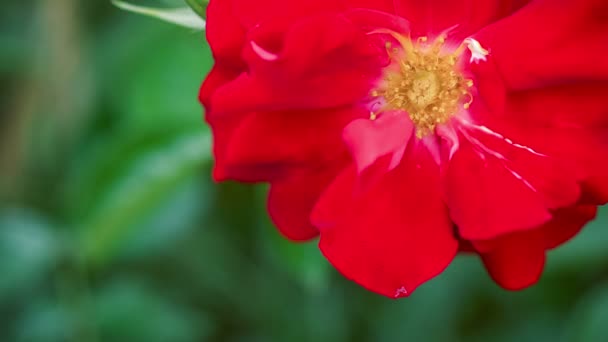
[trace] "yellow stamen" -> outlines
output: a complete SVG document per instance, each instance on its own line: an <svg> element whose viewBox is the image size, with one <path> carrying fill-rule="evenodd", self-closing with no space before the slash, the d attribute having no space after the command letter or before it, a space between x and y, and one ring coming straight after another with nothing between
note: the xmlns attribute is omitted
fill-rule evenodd
<svg viewBox="0 0 608 342"><path fill-rule="evenodd" d="M393 110L401 110L407 112L416 127L416 136L421 138L434 132L436 126L445 123L462 107L467 110L473 102L473 97L469 90L474 85L472 79L466 79L459 70L456 65L464 48L464 44L451 53L444 52L445 34L441 35L431 43L427 43L428 37L419 37L414 44L410 38L388 30L380 30L375 33L384 33L389 34L397 40L403 50L389 54L394 64L386 69L384 79L379 88L371 92L372 97L380 97L384 98L384 104L380 111ZM370 119L375 120L378 113L372 113Z"/></svg>

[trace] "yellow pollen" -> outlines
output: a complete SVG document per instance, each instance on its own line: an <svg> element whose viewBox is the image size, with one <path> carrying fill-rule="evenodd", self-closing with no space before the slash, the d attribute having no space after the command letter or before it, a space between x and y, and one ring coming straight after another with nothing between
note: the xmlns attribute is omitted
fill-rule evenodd
<svg viewBox="0 0 608 342"><path fill-rule="evenodd" d="M474 85L472 79L466 79L455 65L464 49L459 48L451 53L444 53L443 48L446 36L442 35L430 44L426 44L428 37L419 37L415 44L409 37L405 37L394 32L384 32L391 34L399 43L403 50L399 51L392 48L391 44L386 45L389 56L393 61L392 65L386 69L383 80L379 87L371 92L371 96L384 98L383 106L380 111L399 110L407 112L416 127L416 134L419 139L433 133L436 126L447 122L461 107L468 109L473 101L473 97L469 90ZM369 117L374 120L378 114L374 114Z"/></svg>

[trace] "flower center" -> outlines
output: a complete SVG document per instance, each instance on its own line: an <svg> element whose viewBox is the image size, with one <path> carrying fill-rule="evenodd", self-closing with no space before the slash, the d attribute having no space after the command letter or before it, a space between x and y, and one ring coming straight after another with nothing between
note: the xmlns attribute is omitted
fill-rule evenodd
<svg viewBox="0 0 608 342"><path fill-rule="evenodd" d="M395 33L389 32L400 44L403 49L394 49L387 43L387 48L392 61L391 65L386 68L383 79L378 88L372 91L372 97L379 97L383 99L380 111L398 110L407 112L410 118L415 125L417 138L421 138L434 132L436 126L447 122L462 107L467 110L472 101L472 96L469 90L473 85L472 80L466 79L459 69L457 63L464 49L462 46L449 53L444 52L445 35L440 36L431 44L426 44L427 38L422 36L415 44L411 39ZM372 112L372 120L377 116Z"/></svg>

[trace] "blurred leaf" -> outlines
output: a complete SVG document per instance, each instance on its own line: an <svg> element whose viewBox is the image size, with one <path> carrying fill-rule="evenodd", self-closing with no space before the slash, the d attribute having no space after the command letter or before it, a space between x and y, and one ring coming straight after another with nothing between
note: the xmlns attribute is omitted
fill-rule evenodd
<svg viewBox="0 0 608 342"><path fill-rule="evenodd" d="M208 0L185 0L185 1L192 10L198 14L201 18L205 18L206 16L206 5L208 2Z"/></svg>
<svg viewBox="0 0 608 342"><path fill-rule="evenodd" d="M119 129L136 134L151 129L184 126L203 126L202 113L202 105L197 101L198 90L213 61L208 47L202 34L185 34L175 27L154 25L144 22L134 26L133 21L126 21L113 27L109 27L106 35L95 51L95 55L98 60L97 72L100 79L99 85L101 89L99 94L107 107L108 119ZM130 39L120 39L125 31L129 31Z"/></svg>
<svg viewBox="0 0 608 342"><path fill-rule="evenodd" d="M481 269L478 261L473 257L462 256L456 258L448 268L437 277L419 287L409 297L395 301L384 297L374 298L374 302L382 304L378 309L377 315L370 318L372 328L370 340L387 341L400 341L404 335L413 341L441 342L446 341L458 341L459 325L471 312L476 304L471 301L476 294L480 298L486 290L482 285L489 285L482 281L485 275ZM476 328L481 330L490 320L481 322ZM367 310L364 306L362 310Z"/></svg>
<svg viewBox="0 0 608 342"><path fill-rule="evenodd" d="M269 248L269 252L274 254L275 262L277 262L285 272L289 274L308 290L312 292L319 292L326 291L328 286L330 276L332 273L332 268L328 261L324 258L319 249L316 240L311 242L303 243L295 243L286 239L277 232L266 231L268 234L261 238L269 240L260 244L262 248Z"/></svg>
<svg viewBox="0 0 608 342"><path fill-rule="evenodd" d="M37 285L47 274L54 265L60 252L60 242L54 234L51 226L44 218L25 210L5 210L0 215L0 302Z"/></svg>
<svg viewBox="0 0 608 342"><path fill-rule="evenodd" d="M608 283L602 283L584 297L577 306L570 318L568 329L568 334L564 336L563 341L592 342L605 342L608 335Z"/></svg>
<svg viewBox="0 0 608 342"><path fill-rule="evenodd" d="M182 183L173 194L169 194L159 205L158 209L154 211L150 217L140 223L141 227L134 227L132 235L124 249L127 256L141 258L152 257L159 254L170 246L186 236L188 232L196 228L200 228L200 218L203 214L208 212L209 205L213 195L213 190L210 179L206 182L202 181L201 177L195 177ZM138 234L140 231L146 234Z"/></svg>
<svg viewBox="0 0 608 342"><path fill-rule="evenodd" d="M123 131L113 134L103 135L89 141L71 161L68 170L66 189L66 201L68 219L72 221L82 221L99 205L99 201L110 192L115 183L131 171L134 165L143 155L164 149L181 137L190 135L203 134L209 134L203 125L198 125L191 128L165 126L164 128L158 128L142 129L135 132Z"/></svg>
<svg viewBox="0 0 608 342"><path fill-rule="evenodd" d="M36 298L31 300L29 304L16 327L16 340L19 342L62 342L72 340L75 329L74 323L76 320L67 308L53 301Z"/></svg>
<svg viewBox="0 0 608 342"><path fill-rule="evenodd" d="M93 316L97 324L100 341L159 342L171 341L176 342L203 341L211 334L213 325L209 318L200 311L195 313L172 300L170 296L159 293L145 286L135 279L121 279L108 284L95 295L93 307Z"/></svg>
<svg viewBox="0 0 608 342"><path fill-rule="evenodd" d="M205 20L194 11L193 8L188 7L173 9L161 9L135 5L122 1L116 0L112 0L113 4L121 9L148 16L181 26L194 29L201 30L205 29Z"/></svg>
<svg viewBox="0 0 608 342"><path fill-rule="evenodd" d="M28 21L32 16L31 6L23 2L12 1L3 1L0 13L0 76L5 76L5 74L17 74L14 76L20 76L16 73L21 72L31 73L31 71L25 68L30 67L36 47L40 42L40 38L33 33L33 21Z"/></svg>
<svg viewBox="0 0 608 342"><path fill-rule="evenodd" d="M174 141L157 149L143 153L133 163L127 173L123 175L112 184L108 194L99 200L99 204L88 219L83 222L83 239L81 243L82 253L86 260L95 264L102 263L112 257L120 245L133 233L133 229L157 210L159 204L181 184L195 176L200 172L203 165L210 160L210 143L209 136L204 132L197 132L177 137Z"/></svg>
<svg viewBox="0 0 608 342"><path fill-rule="evenodd" d="M259 205L256 212L259 217L261 229L259 235L259 247L264 254L269 254L270 258L274 262L286 273L295 279L310 292L322 292L327 290L329 279L332 272L332 268L328 261L324 258L318 247L318 240L303 243L290 241L280 234L278 230L270 220L268 213L264 205ZM264 204L266 200L267 187L260 187L258 193L258 203Z"/></svg>
<svg viewBox="0 0 608 342"><path fill-rule="evenodd" d="M32 49L32 40L14 35L9 35L2 33L4 34L0 34L0 76L4 76L4 74L8 74L23 70L30 62L31 56L23 57L25 51Z"/></svg>

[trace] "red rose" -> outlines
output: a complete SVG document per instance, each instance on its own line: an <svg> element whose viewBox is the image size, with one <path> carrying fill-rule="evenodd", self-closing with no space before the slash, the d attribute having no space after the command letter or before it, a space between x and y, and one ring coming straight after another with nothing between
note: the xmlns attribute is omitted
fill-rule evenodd
<svg viewBox="0 0 608 342"><path fill-rule="evenodd" d="M208 9L207 36L217 63L202 86L200 97L214 134L215 178L271 183L267 210L285 237L304 241L320 233L320 248L329 261L344 275L371 290L390 297L404 296L445 269L458 251L478 253L493 279L506 289L520 289L535 283L543 270L546 251L567 241L595 216L596 206L608 202L608 3L604 0L426 0L320 0L298 1L276 0L211 0Z"/></svg>

